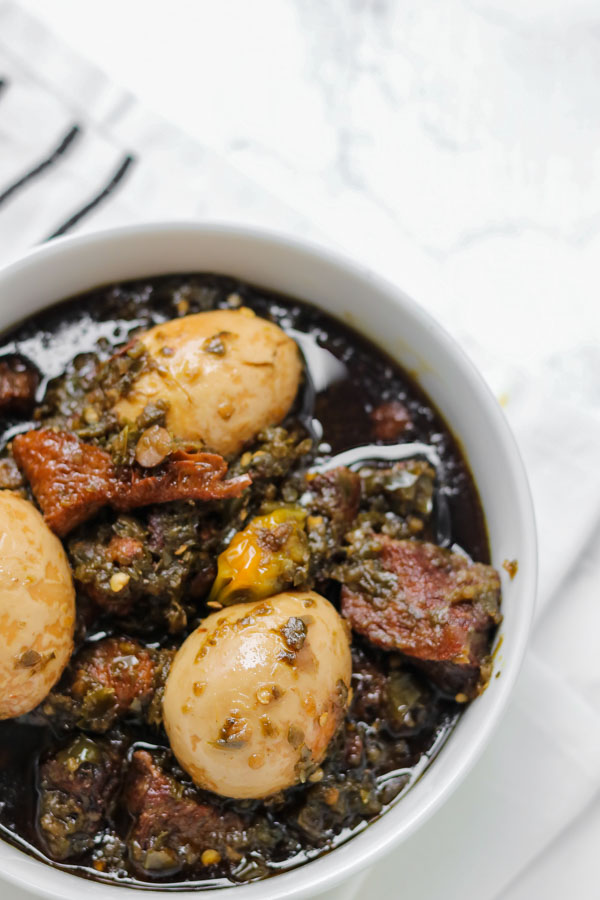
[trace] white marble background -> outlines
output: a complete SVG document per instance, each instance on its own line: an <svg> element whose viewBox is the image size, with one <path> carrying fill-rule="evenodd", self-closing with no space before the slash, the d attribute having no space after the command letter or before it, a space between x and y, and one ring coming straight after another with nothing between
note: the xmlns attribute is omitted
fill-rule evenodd
<svg viewBox="0 0 600 900"><path fill-rule="evenodd" d="M395 280L434 312L470 350L499 395L505 393L511 378L543 381L550 399L558 398L600 417L600 321L598 279L600 252L600 7L598 0L198 0L52 0L20 0L62 37L143 99L145 104L173 121L303 216L318 234ZM567 890L583 900L600 898L595 876L600 820L600 804L595 803L510 895L511 900L561 900ZM564 673L600 713L600 676L590 677L590 664L600 657L600 637L593 631L564 637L564 625L547 618L537 630L536 648L560 654ZM583 617L593 601L600 546L597 539L579 572L575 614Z"/></svg>
<svg viewBox="0 0 600 900"><path fill-rule="evenodd" d="M599 404L600 353L597 273L600 254L600 6L596 0L238 0L172 0L168 3L133 1L24 0L67 39L137 93L146 104L170 118L313 221L330 238L392 278L436 312L455 333L489 335L489 350L518 365L536 363L554 368L558 391L582 390L589 402ZM536 333L520 328L523 306L540 311Z"/></svg>

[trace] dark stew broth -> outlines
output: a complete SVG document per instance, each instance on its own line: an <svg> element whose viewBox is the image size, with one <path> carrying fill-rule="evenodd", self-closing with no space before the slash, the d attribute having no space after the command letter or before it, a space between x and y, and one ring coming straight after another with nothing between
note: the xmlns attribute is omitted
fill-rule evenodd
<svg viewBox="0 0 600 900"><path fill-rule="evenodd" d="M0 420L0 485L32 498L30 486L14 464L11 449L14 436L41 426L75 431L80 439L126 455L137 435L119 434L115 424L85 405L100 368L116 358L124 389L136 355L114 353L151 325L202 311L248 307L291 334L301 347L306 369L297 401L283 424L265 430L229 464L229 476L248 471L254 480L243 501L200 502L181 500L120 513L105 508L61 538L75 575L78 611L74 659L93 651L107 638L122 639L132 665L153 664L152 696L119 712L102 691L73 700L73 672L68 668L48 700L26 716L0 722L0 832L6 840L52 865L89 878L146 887L207 888L264 878L315 858L361 830L402 797L438 752L465 706L482 690L489 673L489 653L499 615L496 608L479 628L481 638L464 680L461 664L425 659L400 645L383 646L352 618L353 683L350 707L324 761L299 784L266 800L231 800L198 789L174 759L160 717L161 690L172 653L210 610L206 603L218 556L232 536L268 503L302 503L306 471L338 471L327 465L333 456L364 445L415 445L415 452L398 456L400 464L371 457L350 467L360 478L361 501L341 530L358 534L350 553L347 535L308 536L316 549L308 585L340 608L344 584L358 596L376 596L369 566L379 566L376 550L365 551L365 535L387 535L391 542L437 545L445 559L490 563L487 536L477 490L461 449L438 412L412 378L367 339L313 306L220 275L196 274L160 277L104 287L63 302L27 320L0 340L0 361L31 376L36 400L10 406ZM128 603L106 603L107 578L119 570L120 560L105 555L117 535L119 540L152 541L152 553L128 586ZM133 757L144 762L143 777L157 779L155 806L141 808L130 779L141 776ZM336 516L335 476L330 476L333 496L318 505L319 521L332 522ZM159 408L139 428L162 422ZM114 377L109 390L120 390Z"/></svg>

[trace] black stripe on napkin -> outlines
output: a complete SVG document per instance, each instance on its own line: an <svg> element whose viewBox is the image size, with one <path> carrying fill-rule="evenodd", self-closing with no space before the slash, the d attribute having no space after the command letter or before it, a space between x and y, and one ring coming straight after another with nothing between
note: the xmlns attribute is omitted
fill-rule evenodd
<svg viewBox="0 0 600 900"><path fill-rule="evenodd" d="M65 234L78 224L81 220L102 203L111 195L123 179L130 168L135 161L135 157L128 154L123 159L115 173L108 182L93 199L88 202L77 212L45 239L46 241Z"/></svg>
<svg viewBox="0 0 600 900"><path fill-rule="evenodd" d="M8 87L8 83L6 79L2 78L0 78L0 94Z"/></svg>
<svg viewBox="0 0 600 900"><path fill-rule="evenodd" d="M52 153L13 183L0 194L0 205L4 202L22 187L32 180L36 178L61 158L81 132L81 128L77 125L73 125L58 145L52 152Z"/></svg>

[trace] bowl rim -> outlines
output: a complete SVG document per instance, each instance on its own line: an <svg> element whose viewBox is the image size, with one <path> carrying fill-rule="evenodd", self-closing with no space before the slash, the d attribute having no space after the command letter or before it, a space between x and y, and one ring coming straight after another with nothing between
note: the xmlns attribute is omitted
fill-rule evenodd
<svg viewBox="0 0 600 900"><path fill-rule="evenodd" d="M503 677L478 734L466 747L452 774L433 794L424 798L419 809L408 821L386 829L390 816L401 808L399 804L335 849L298 867L259 882L207 890L176 890L176 896L185 900L202 897L226 900L302 900L332 888L368 867L420 828L432 814L446 802L478 760L505 712L523 661L535 611L537 575L537 540L532 498L524 466L515 440L503 412L484 379L458 342L420 305L392 282L330 247L283 232L229 222L200 222L174 220L113 227L78 235L68 235L31 249L0 268L0 285L26 274L29 269L57 257L75 255L89 247L99 250L119 242L161 235L247 241L270 246L273 251L291 251L299 257L323 263L354 280L374 287L430 334L435 342L443 345L456 368L460 369L493 423L496 438L501 439L504 458L515 484L517 501L516 515L520 521L524 539L520 552L524 580L520 589L526 608L522 611L520 628L511 641L509 657L503 668ZM130 886L83 879L49 866L0 839L0 879L53 900L76 900L84 896L116 900ZM154 900L165 896L165 890L150 888L143 893ZM17 863L5 868L8 856ZM99 283L90 283L83 291L98 287Z"/></svg>

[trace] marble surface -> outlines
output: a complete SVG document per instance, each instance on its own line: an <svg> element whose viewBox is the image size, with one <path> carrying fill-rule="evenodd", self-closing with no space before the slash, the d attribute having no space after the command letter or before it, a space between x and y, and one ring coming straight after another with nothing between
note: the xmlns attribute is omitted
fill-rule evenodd
<svg viewBox="0 0 600 900"><path fill-rule="evenodd" d="M146 105L170 119L295 211L308 232L325 239L391 278L428 307L471 353L496 392L510 402L511 385L525 379L544 382L549 404L565 402L594 417L600 416L600 319L597 276L600 248L600 8L595 0L328 0L231 0L184 2L65 0L20 0L23 7L35 13L67 41L140 96ZM567 888L583 899L594 898L595 850L600 832L600 803L591 800L589 809L504 896L513 900L535 897L561 898ZM589 675L599 650L596 632L565 637L564 621L546 615L538 627L534 646L546 655L560 654L565 675L600 714L600 679ZM596 538L570 587L574 615L583 619L591 613L600 547ZM382 900L396 896L396 885L390 882L376 894Z"/></svg>
<svg viewBox="0 0 600 900"><path fill-rule="evenodd" d="M557 370L557 390L571 392L578 373L600 375L596 270L600 247L600 7L592 0L450 0L440 3L417 0L274 0L154 3L140 0L92 2L26 0L24 5L35 10L64 37L130 87L149 105L180 125L312 221L335 242L399 282L440 316L455 333L477 335L491 352L520 366L525 359ZM540 312L536 334L519 327L524 303ZM584 393L591 380L582 376L577 387ZM585 400L598 403L596 392Z"/></svg>

